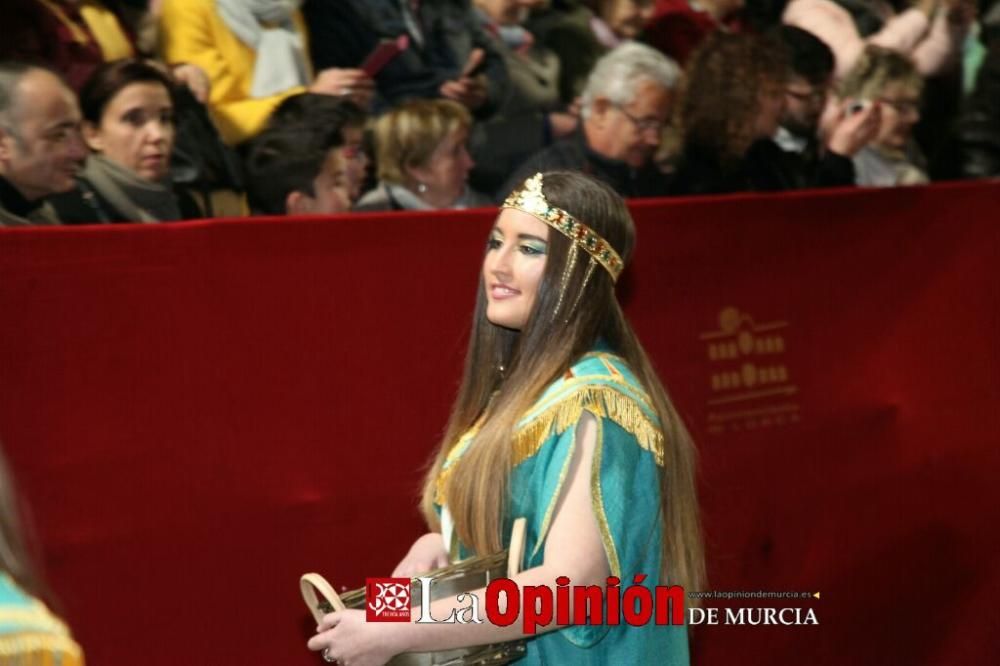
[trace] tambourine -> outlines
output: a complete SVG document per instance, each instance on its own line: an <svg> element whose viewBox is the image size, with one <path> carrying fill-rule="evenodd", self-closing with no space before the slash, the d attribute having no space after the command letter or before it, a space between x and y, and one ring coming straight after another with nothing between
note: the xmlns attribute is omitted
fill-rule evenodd
<svg viewBox="0 0 1000 666"><path fill-rule="evenodd" d="M468 592L484 587L497 578L510 578L519 572L524 550L525 518L518 518L513 525L509 549L491 555L467 559L422 575L431 579L431 600L454 597L463 592ZM399 654L387 663L391 666L499 666L523 657L526 653L525 640L518 640L435 652ZM366 608L365 587L339 594L320 574L306 573L300 579L301 594L318 624L325 614L350 608L361 610ZM411 579L411 606L420 607L421 586L419 580Z"/></svg>

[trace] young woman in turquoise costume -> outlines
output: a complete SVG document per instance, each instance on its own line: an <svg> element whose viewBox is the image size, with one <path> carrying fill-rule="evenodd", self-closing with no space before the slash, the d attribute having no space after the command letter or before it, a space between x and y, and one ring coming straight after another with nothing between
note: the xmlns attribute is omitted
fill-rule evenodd
<svg viewBox="0 0 1000 666"><path fill-rule="evenodd" d="M622 591L643 573L647 589L662 583L700 590L704 566L695 487L694 447L616 299L613 286L631 256L635 229L623 200L608 187L579 173L557 172L534 175L506 199L489 237L461 388L444 437L426 479L422 507L432 531L417 540L392 575L414 576L472 554L488 554L504 549L515 517L528 519L522 571L513 578L520 587L544 584L555 590L557 577L567 576L573 585L605 585L609 576L620 578ZM355 665L384 663L400 652L427 652L524 638L522 625L367 623L361 610L327 614L308 646L329 661ZM622 624L545 627L528 640L524 664L633 663L688 664L687 627ZM455 602L441 599L431 608L435 618L447 618Z"/></svg>

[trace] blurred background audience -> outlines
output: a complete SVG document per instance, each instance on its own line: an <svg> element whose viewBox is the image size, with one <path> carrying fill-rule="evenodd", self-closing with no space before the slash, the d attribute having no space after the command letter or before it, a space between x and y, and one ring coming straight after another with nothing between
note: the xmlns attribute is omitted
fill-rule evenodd
<svg viewBox="0 0 1000 666"><path fill-rule="evenodd" d="M896 51L912 59L919 73L924 76L939 74L958 63L965 37L976 14L974 0L916 0L911 4L904 0L896 4L883 0L790 0L783 17L784 22L807 30L822 39L834 52L836 60L836 76L841 78L847 75L868 44Z"/></svg>
<svg viewBox="0 0 1000 666"><path fill-rule="evenodd" d="M784 113L786 91L790 74L788 54L777 39L746 34L738 35L715 32L693 53L686 70L686 84L679 111L679 124L682 146L671 190L675 195L718 194L747 191L776 191L794 188L792 180L783 168L782 151L773 141Z"/></svg>
<svg viewBox="0 0 1000 666"><path fill-rule="evenodd" d="M306 0L304 9L313 37L311 44L312 61L317 69L360 66L381 46L405 36L409 45L373 74L377 93L374 108L377 113L408 99L442 97L461 103L480 118L489 117L500 105L506 93L507 75L502 58L482 28L469 3L450 0Z"/></svg>
<svg viewBox="0 0 1000 666"><path fill-rule="evenodd" d="M364 107L369 103L374 86L369 76L355 68L325 68L314 72L308 60L309 32L295 0L162 0L159 21L162 57L169 64L195 64L206 72L211 83L209 104L220 132L227 143L236 144L255 136L262 128L271 112L284 98L307 91L350 97Z"/></svg>
<svg viewBox="0 0 1000 666"><path fill-rule="evenodd" d="M700 0L696 3L689 0L656 0L653 18L645 28L643 40L666 54L682 65L686 63L691 54L704 40L710 34L717 30L737 33L743 29L740 13L744 6L744 0Z"/></svg>
<svg viewBox="0 0 1000 666"><path fill-rule="evenodd" d="M155 27L150 4L141 0L4 0L7 7L3 16L4 38L0 44L0 59L16 59L43 62L62 74L73 89L78 91L100 65L114 60L154 54L156 43ZM173 78L188 87L200 102L208 100L210 82L205 71L194 63L180 62L172 68Z"/></svg>
<svg viewBox="0 0 1000 666"><path fill-rule="evenodd" d="M846 100L838 104L829 104L834 74L834 58L832 50L811 33L793 26L779 26L775 34L785 46L789 59L789 76L785 88L785 105L774 141L785 153L786 172L794 188L855 185L856 179L852 159L877 133L881 116L879 104L854 106L857 100ZM828 127L822 129L820 122L828 106Z"/></svg>
<svg viewBox="0 0 1000 666"><path fill-rule="evenodd" d="M0 129L0 199L5 223L145 221L265 213L461 208L501 200L512 184L541 169L578 169L602 178L626 197L711 194L859 185L901 185L956 178L996 177L1000 171L1000 7L995 0L10 0L0 10L8 35L0 47L10 73L35 62L65 75L72 89L92 97L84 83L118 61L146 62L160 77L128 86L98 105L85 100L86 138L93 154L79 173L83 144L70 136L31 167L59 169L65 176L36 188L10 117ZM139 90L142 124L114 113ZM16 118L30 136L34 119Z"/></svg>
<svg viewBox="0 0 1000 666"><path fill-rule="evenodd" d="M99 66L80 91L80 104L83 121L83 136L91 153L77 179L77 187L69 192L52 197L51 201L63 224L141 222L159 222L202 217L202 211L186 191L175 191L170 176L170 160L175 138L173 83L163 69L141 60L125 59Z"/></svg>
<svg viewBox="0 0 1000 666"><path fill-rule="evenodd" d="M655 164L653 159L670 115L681 73L676 64L655 49L635 42L629 42L617 47L599 60L588 80L581 99L582 124L578 131L528 159L495 195L500 201L518 184L535 172L550 170L579 170L603 180L624 197L661 196L667 194L667 178Z"/></svg>
<svg viewBox="0 0 1000 666"><path fill-rule="evenodd" d="M881 110L881 119L878 131L871 143L853 156L858 184L864 186L889 186L928 183L925 160L913 137L913 130L920 118L920 103L923 80L912 61L900 53L880 47L869 45L839 86L840 99L858 100L862 104L878 104Z"/></svg>
<svg viewBox="0 0 1000 666"><path fill-rule="evenodd" d="M531 155L557 140L572 134L578 126L578 105L563 103L559 91L560 61L557 54L537 41L525 25L531 9L542 5L541 0L475 0L476 14L480 24L503 59L509 82L508 92L493 117L474 126L470 140L470 151L476 163L470 178L475 188L485 192L493 192L499 189L512 171Z"/></svg>
<svg viewBox="0 0 1000 666"><path fill-rule="evenodd" d="M364 111L350 100L309 93L304 93L286 99L274 112L268 122L268 128L252 142L246 164L247 199L252 213L263 215L328 214L347 212L358 198L364 179L367 160L362 148L362 136L366 118Z"/></svg>
<svg viewBox="0 0 1000 666"><path fill-rule="evenodd" d="M474 163L468 152L467 143L472 120L469 110L453 100L413 100L402 104L383 115L375 122L374 135L378 184L359 201L354 210L362 211L456 209L490 205L489 198L468 188L467 180Z"/></svg>
<svg viewBox="0 0 1000 666"><path fill-rule="evenodd" d="M76 97L59 76L50 70L27 64L12 62L0 62L0 226L24 226L42 224L57 224L59 220L47 199L55 194L71 190L75 185L75 178L86 156L86 149L80 137L81 116Z"/></svg>
<svg viewBox="0 0 1000 666"><path fill-rule="evenodd" d="M528 24L529 28L545 46L554 51L561 61L560 96L564 103L571 103L581 95L591 72L600 57L624 41L636 39L653 15L653 0L551 0L550 7L537 12Z"/></svg>
<svg viewBox="0 0 1000 666"><path fill-rule="evenodd" d="M973 88L957 125L952 148L955 169L947 175L976 178L1000 176L1000 2L995 2L990 10L985 12L982 20L980 36L985 52Z"/></svg>

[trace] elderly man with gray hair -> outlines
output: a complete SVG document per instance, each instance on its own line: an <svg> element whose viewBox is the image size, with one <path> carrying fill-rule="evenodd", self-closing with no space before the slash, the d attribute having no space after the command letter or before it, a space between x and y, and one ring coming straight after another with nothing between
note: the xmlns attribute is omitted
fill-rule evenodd
<svg viewBox="0 0 1000 666"><path fill-rule="evenodd" d="M667 179L655 164L653 159L669 116L674 95L680 79L680 70L672 60L650 47L634 42L628 42L619 46L600 59L589 76L581 101L582 124L576 134L553 144L530 158L516 170L498 196L502 200L508 192L537 171L572 170L585 172L606 182L624 197L645 197L666 195Z"/></svg>
<svg viewBox="0 0 1000 666"><path fill-rule="evenodd" d="M75 187L75 177L86 157L86 150L80 134L81 116L75 95L57 75L45 68L14 62L0 62L0 227L57 223L54 212L44 199L51 194L69 191Z"/></svg>

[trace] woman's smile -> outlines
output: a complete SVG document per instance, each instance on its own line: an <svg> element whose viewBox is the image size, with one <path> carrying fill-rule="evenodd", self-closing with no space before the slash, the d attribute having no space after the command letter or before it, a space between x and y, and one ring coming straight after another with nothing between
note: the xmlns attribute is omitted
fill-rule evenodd
<svg viewBox="0 0 1000 666"><path fill-rule="evenodd" d="M521 291L507 285L496 283L489 286L489 295L491 300L504 300L521 295Z"/></svg>

